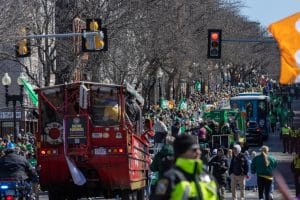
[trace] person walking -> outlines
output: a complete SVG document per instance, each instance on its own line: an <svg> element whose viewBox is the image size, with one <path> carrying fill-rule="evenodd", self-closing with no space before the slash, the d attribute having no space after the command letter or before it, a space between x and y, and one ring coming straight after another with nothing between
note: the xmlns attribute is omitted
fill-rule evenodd
<svg viewBox="0 0 300 200"><path fill-rule="evenodd" d="M229 167L228 165L228 161L224 154L224 152L222 148L219 148L217 151L217 155L211 159L210 163L209 161L209 166L212 167L212 174L215 178L218 184L218 189L220 196L220 200L225 200L225 189L226 185L227 171Z"/></svg>
<svg viewBox="0 0 300 200"><path fill-rule="evenodd" d="M233 154L232 149L228 148L230 149L227 149L226 157L228 161L229 167L233 156ZM229 169L227 172L227 188L230 192L231 190L231 178L229 173Z"/></svg>
<svg viewBox="0 0 300 200"><path fill-rule="evenodd" d="M249 179L247 179L246 184L246 188L249 187L247 188L253 189L254 192L258 191L257 190L257 178L256 174L254 174L248 173L249 177ZM257 155L256 151L252 151L250 157L248 161L249 163L250 168L251 170L251 165L252 161Z"/></svg>
<svg viewBox="0 0 300 200"><path fill-rule="evenodd" d="M288 125L286 123L281 129L281 136L283 144L283 153L289 152L289 145L290 131L291 131L290 127L286 126Z"/></svg>
<svg viewBox="0 0 300 200"><path fill-rule="evenodd" d="M233 156L231 161L229 170L229 174L231 177L231 186L232 196L233 200L237 200L236 190L238 184L240 187L240 192L241 200L244 200L245 198L245 184L248 172L249 169L247 160L245 156L241 152L241 146L237 144L233 146Z"/></svg>
<svg viewBox="0 0 300 200"><path fill-rule="evenodd" d="M262 200L260 199L270 200L270 191L273 179L273 172L274 170L277 166L277 161L273 156L269 155L269 147L267 146L262 146L261 149L261 154L257 156L252 160L251 167L251 173L253 174L257 174L257 179L258 191L259 199Z"/></svg>
<svg viewBox="0 0 300 200"><path fill-rule="evenodd" d="M296 152L297 138L297 131L293 126L292 129L290 131L290 144L289 142L290 146L289 153L292 154L294 152Z"/></svg>
<svg viewBox="0 0 300 200"><path fill-rule="evenodd" d="M219 198L217 191L217 184L209 174L203 170L202 163L200 159L201 152L196 137L189 135L184 134L177 137L174 142L173 146L175 158L175 165L169 170L164 173L162 177L158 182L154 192L150 197L150 200L186 200L190 199L207 200L218 200Z"/></svg>
<svg viewBox="0 0 300 200"><path fill-rule="evenodd" d="M296 197L300 197L300 152L298 152L296 156L291 163L291 170L294 176L294 180L296 191Z"/></svg>

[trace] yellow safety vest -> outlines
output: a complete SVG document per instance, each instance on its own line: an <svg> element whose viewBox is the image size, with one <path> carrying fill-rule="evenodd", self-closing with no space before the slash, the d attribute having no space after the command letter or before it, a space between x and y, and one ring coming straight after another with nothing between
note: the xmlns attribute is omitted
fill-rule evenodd
<svg viewBox="0 0 300 200"><path fill-rule="evenodd" d="M282 135L289 135L289 133L290 129L285 127L281 127L283 128L281 129Z"/></svg>
<svg viewBox="0 0 300 200"><path fill-rule="evenodd" d="M186 200L195 198L198 196L196 187L196 183L192 181L190 182L186 180L182 180L176 184L171 193L170 199L175 200ZM205 200L218 200L217 190L217 186L216 182L211 179L210 178L208 174L204 174L201 179L201 174L200 177L200 181L199 183L202 195L202 199ZM186 167L184 168L187 169L191 168L193 172L192 166L187 159L179 158L178 158L176 162L176 166Z"/></svg>

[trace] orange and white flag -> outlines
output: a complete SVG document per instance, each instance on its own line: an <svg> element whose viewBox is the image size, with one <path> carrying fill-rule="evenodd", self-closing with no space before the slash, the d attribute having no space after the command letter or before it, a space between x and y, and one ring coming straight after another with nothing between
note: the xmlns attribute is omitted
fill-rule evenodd
<svg viewBox="0 0 300 200"><path fill-rule="evenodd" d="M300 12L298 12L277 22L271 24L267 29L272 33L274 38L277 42L279 46L281 55L281 67L280 78L279 82L282 84L288 84L298 82L300 82Z"/></svg>

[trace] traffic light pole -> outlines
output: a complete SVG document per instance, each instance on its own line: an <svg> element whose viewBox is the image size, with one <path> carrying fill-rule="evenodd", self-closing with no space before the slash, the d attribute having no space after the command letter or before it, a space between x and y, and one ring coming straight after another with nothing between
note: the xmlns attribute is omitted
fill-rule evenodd
<svg viewBox="0 0 300 200"><path fill-rule="evenodd" d="M253 43L275 43L277 42L273 39L264 40L252 39L247 39L235 38L237 39L231 38L233 39L222 39L222 42L238 42Z"/></svg>
<svg viewBox="0 0 300 200"><path fill-rule="evenodd" d="M54 34L45 34L35 35L31 35L16 37L19 39L29 39L46 38L61 38L77 36L86 36L86 37L98 35L100 34L101 35L99 32L85 32L81 33L70 33Z"/></svg>

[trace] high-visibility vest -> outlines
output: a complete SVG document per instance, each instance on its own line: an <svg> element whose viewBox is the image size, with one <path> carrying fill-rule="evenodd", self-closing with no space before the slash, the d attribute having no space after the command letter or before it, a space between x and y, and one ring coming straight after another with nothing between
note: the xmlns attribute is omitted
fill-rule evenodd
<svg viewBox="0 0 300 200"><path fill-rule="evenodd" d="M186 200L190 199L209 200L218 200L217 189L217 183L213 180L212 180L208 174L204 173L202 173L199 177L200 179L198 183L191 181L191 182L187 180L186 179L183 174L179 170L174 168L169 171L169 173L175 173L179 180L175 179L173 183L170 184L174 185L172 191L170 195L170 199L175 200ZM190 162L186 162L187 159L177 158L175 165L178 167L179 166L189 168L192 166ZM199 192L201 193L201 196L197 196ZM198 189L199 187L200 191L197 191Z"/></svg>
<svg viewBox="0 0 300 200"><path fill-rule="evenodd" d="M289 135L290 128L282 127L282 130L281 128L282 135Z"/></svg>
<svg viewBox="0 0 300 200"><path fill-rule="evenodd" d="M300 158L296 157L296 159L295 157L293 161L295 168L296 169L300 169Z"/></svg>

